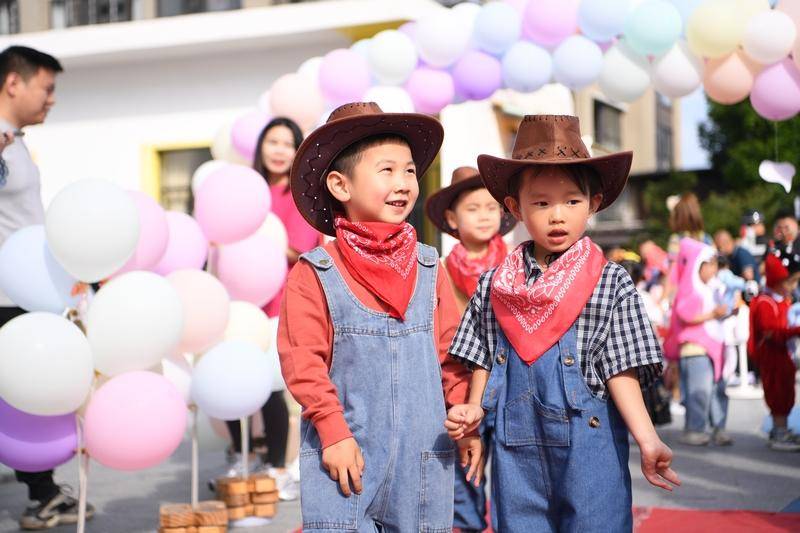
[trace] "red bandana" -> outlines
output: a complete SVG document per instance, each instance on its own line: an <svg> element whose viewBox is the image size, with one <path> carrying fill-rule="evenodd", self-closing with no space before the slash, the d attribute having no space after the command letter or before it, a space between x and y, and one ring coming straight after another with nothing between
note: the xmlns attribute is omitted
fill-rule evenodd
<svg viewBox="0 0 800 533"><path fill-rule="evenodd" d="M527 285L523 253L524 248L531 242L522 243L509 255L494 276L491 289L491 304L503 331L521 359L530 365L561 339L578 317L594 290L601 276L606 260L601 251L589 238L585 237L576 243L549 266L547 270L531 285Z"/></svg>
<svg viewBox="0 0 800 533"><path fill-rule="evenodd" d="M414 291L417 268L417 237L414 227L407 223L395 224L376 222L363 222L353 223L342 217L337 217L334 222L336 230L337 246L343 257L347 268L352 276L390 307L390 315L402 320Z"/></svg>
<svg viewBox="0 0 800 533"><path fill-rule="evenodd" d="M474 258L468 257L468 251L460 242L456 244L446 259L446 268L456 288L468 298L474 294L481 274L501 264L507 255L507 249L501 235L497 234L491 239L487 252L481 257Z"/></svg>

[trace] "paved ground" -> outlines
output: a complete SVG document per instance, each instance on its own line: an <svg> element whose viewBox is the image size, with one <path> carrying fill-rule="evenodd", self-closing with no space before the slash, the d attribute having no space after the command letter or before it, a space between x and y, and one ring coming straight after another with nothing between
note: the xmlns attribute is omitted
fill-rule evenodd
<svg viewBox="0 0 800 533"><path fill-rule="evenodd" d="M682 421L679 417L673 425L662 429L662 436L676 453L675 466L685 484L672 495L651 487L644 480L638 467L638 457L634 446L631 461L631 469L634 481L634 501L635 505L692 508L730 508L780 511L800 496L800 453L789 454L773 452L766 447L766 442L759 429L766 411L761 400L735 400L731 402L729 427L736 441L732 448L689 448L676 443ZM127 533L155 531L159 501L189 501L189 447L186 442L169 461L157 468L137 473L116 472L93 464L90 482L90 499L98 509L98 515L86 528L93 533ZM24 488L13 482L0 483L0 532L16 531L16 517L26 503ZM291 531L300 524L299 503L281 503L278 516L270 526L246 530L254 533ZM224 461L221 452L201 454L201 480L205 481L221 469ZM57 476L60 481L76 484L77 469L74 461L60 469ZM211 498L204 485L201 489L201 498ZM56 532L74 531L74 527L59 527Z"/></svg>

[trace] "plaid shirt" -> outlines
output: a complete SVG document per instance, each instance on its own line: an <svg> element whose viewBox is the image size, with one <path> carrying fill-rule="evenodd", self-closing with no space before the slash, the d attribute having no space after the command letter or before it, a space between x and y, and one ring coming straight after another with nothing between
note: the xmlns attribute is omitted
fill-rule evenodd
<svg viewBox="0 0 800 533"><path fill-rule="evenodd" d="M619 265L609 262L605 267L596 288L577 320L577 350L584 379L594 395L600 398L607 398L606 383L608 379L631 368L637 368L640 382L643 388L649 386L662 371L662 358L661 349L645 312L643 303L629 274ZM449 350L451 356L472 368L479 366L490 371L500 329L490 302L491 281L496 268L483 273L476 291L468 305ZM533 256L531 245L524 249L524 256L527 283L535 282L543 272Z"/></svg>

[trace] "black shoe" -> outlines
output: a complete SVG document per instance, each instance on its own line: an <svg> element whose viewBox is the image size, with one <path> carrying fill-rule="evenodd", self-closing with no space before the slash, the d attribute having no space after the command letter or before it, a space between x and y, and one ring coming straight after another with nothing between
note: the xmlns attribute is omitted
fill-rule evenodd
<svg viewBox="0 0 800 533"><path fill-rule="evenodd" d="M25 510L19 522L22 529L27 530L42 530L65 524L76 524L78 520L78 500L70 496L71 489L66 486L62 486L57 494L47 502L36 502ZM95 511L93 506L87 503L86 510L86 520L92 519Z"/></svg>

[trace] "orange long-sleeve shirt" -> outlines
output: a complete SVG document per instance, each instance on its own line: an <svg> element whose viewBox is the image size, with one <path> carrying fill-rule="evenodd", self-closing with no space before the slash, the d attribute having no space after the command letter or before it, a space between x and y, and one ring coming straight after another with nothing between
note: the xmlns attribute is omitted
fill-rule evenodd
<svg viewBox="0 0 800 533"><path fill-rule="evenodd" d="M313 267L304 260L294 266L289 275L284 299L281 307L277 342L283 376L290 392L303 408L303 416L315 425L323 448L353 436L343 416L343 407L339 401L337 391L329 376L329 372L333 351L333 329L325 295ZM448 356L448 350L460 319L453 294L442 265L438 266L436 285L437 303L435 312L433 339L442 369L443 394L448 405L467 402L470 371ZM349 273L335 243L331 241L325 248L353 294L367 307L376 311L388 312L387 306L365 287L357 282Z"/></svg>

